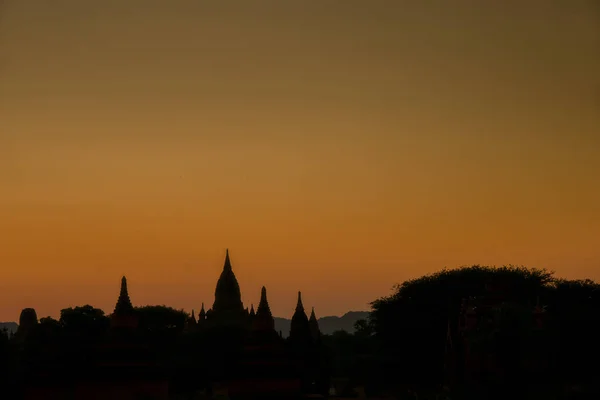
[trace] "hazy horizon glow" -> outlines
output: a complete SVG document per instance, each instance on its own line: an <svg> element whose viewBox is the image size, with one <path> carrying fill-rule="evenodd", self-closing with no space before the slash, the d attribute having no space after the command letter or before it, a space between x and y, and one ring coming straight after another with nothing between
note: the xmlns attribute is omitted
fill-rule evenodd
<svg viewBox="0 0 600 400"><path fill-rule="evenodd" d="M117 299L121 274L128 277L133 304L165 304L188 311L212 304L225 250L228 246L245 304L258 303L261 285L267 286L272 310L276 316L291 317L298 289L320 316L367 309L369 302L388 293L395 283L449 266L516 264L549 269L566 278L600 278L600 41L600 8L595 1L447 2L357 1L261 2L261 7L236 0L227 5L198 1L103 2L4 0L0 8L0 320L17 320L21 308L35 307L39 317L58 314L61 308L89 303L110 313Z"/></svg>

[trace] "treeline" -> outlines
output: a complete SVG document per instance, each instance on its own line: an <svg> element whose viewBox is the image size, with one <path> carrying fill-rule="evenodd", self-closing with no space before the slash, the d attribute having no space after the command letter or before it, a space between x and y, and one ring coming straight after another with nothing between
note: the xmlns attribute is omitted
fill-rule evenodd
<svg viewBox="0 0 600 400"><path fill-rule="evenodd" d="M509 372L499 377L487 377L485 381L488 391L516 397L524 392L520 388L535 384L544 394L540 398L548 398L548 392L561 396L572 387L586 393L597 390L595 382L600 372L600 284L590 280L568 280L555 277L552 271L509 266L499 268L473 266L457 269L447 269L397 285L392 294L374 301L369 319L357 322L355 335L339 332L330 337L328 344L335 354L334 365L339 371L374 389L403 393L410 391L421 393L420 398L434 398L444 391L448 394L456 389L457 380L449 381L449 375L465 371L450 371L457 365L449 365L449 358L459 362L466 352L479 352L497 364L498 369ZM478 321L468 337L460 334L461 315L465 313L465 304L483 304L492 300L491 314L486 314L487 321ZM539 314L543 325L537 326L533 313ZM472 315L479 315L476 307L472 307ZM486 398L481 392L475 398ZM471 341L465 345L460 341Z"/></svg>
<svg viewBox="0 0 600 400"><path fill-rule="evenodd" d="M23 310L19 327L16 333L10 334L6 331L0 331L0 386L4 395L18 390L23 381L45 371L65 370L65 374L72 369L84 366L92 360L90 351L100 345L106 340L110 325L110 317L102 310L89 305L85 305L61 310L59 319L44 317L38 320L33 309ZM181 347L181 338L188 315L184 311L165 306L147 306L135 308L139 319L138 340L149 345L152 349L152 356L163 366L171 366L179 355L190 351Z"/></svg>
<svg viewBox="0 0 600 400"><path fill-rule="evenodd" d="M123 347L116 353L111 350L111 318L102 310L88 305L61 310L59 319L45 317L38 320L33 309L26 309L22 311L19 329L13 336L0 331L0 389L0 394L19 393L20 388L26 386L40 377L58 374L63 383L68 382L83 371L93 371L98 360L120 363L121 356L127 362L142 363L153 366L154 371L169 379L169 389L172 393L186 395L210 386L210 382L217 382L229 377L229 372L242 354L247 333L244 327L212 327L208 329L200 329L191 324L191 316L184 311L165 306L147 306L134 308L137 324L136 330L127 332L127 344L134 344L131 348ZM326 392L327 386L318 390ZM323 358L323 364L327 366L327 360Z"/></svg>

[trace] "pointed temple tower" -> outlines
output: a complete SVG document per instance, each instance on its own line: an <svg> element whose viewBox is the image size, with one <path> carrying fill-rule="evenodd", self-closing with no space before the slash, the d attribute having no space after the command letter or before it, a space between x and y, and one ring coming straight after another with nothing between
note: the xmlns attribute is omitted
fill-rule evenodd
<svg viewBox="0 0 600 400"><path fill-rule="evenodd" d="M312 342L310 329L309 320L305 312L304 307L302 303L301 292L298 292L297 305L291 321L290 335L289 336L292 343L299 346L308 345Z"/></svg>
<svg viewBox="0 0 600 400"><path fill-rule="evenodd" d="M228 250L227 249L222 273L218 279L215 291L215 300L210 314L210 318L215 323L222 326L227 325L243 326L246 320L246 315L241 298L241 293L239 284L232 269Z"/></svg>
<svg viewBox="0 0 600 400"><path fill-rule="evenodd" d="M302 301L301 292L298 292L298 297L295 312L292 318L289 338L288 342L292 353L301 367L302 373L301 383L302 391L306 395L320 392L314 383L319 380L319 372L316 367L319 365L319 356L317 347L311 333L311 323L305 312Z"/></svg>
<svg viewBox="0 0 600 400"><path fill-rule="evenodd" d="M284 341L276 331L274 327L274 321L267 298L266 288L262 287L260 301L253 319L251 330L245 341L243 352L234 373L226 384L228 388L229 395L233 398L257 398L266 399L271 398L276 399L297 398L301 393L301 375L298 364L287 352ZM254 311L253 306L250 313Z"/></svg>
<svg viewBox="0 0 600 400"><path fill-rule="evenodd" d="M251 331L253 326L256 314L254 308L253 304L251 304L250 309L248 313L247 320L247 327L248 331Z"/></svg>
<svg viewBox="0 0 600 400"><path fill-rule="evenodd" d="M321 334L317 318L315 314L314 307L312 307L311 314L309 320L309 326L312 339L314 344L319 344L321 339Z"/></svg>
<svg viewBox="0 0 600 400"><path fill-rule="evenodd" d="M261 296L260 300L253 323L252 329L253 333L267 334L276 333L274 326L274 319L271 312L269 304L268 304L266 288L263 286L261 290Z"/></svg>
<svg viewBox="0 0 600 400"><path fill-rule="evenodd" d="M121 282L120 293L113 313L111 316L111 328L120 330L127 329L135 329L138 325L138 319L136 315L128 293L127 280L125 276L122 276Z"/></svg>
<svg viewBox="0 0 600 400"><path fill-rule="evenodd" d="M169 382L167 374L158 364L151 348L137 333L137 316L128 294L127 281L123 276L119 296L114 311L110 317L110 326L108 334L95 339L77 344L67 344L67 359L52 365L38 378L35 386L24 388L24 400L51 399L95 400L113 399L130 400L142 399L167 400L169 393Z"/></svg>
<svg viewBox="0 0 600 400"><path fill-rule="evenodd" d="M309 391L312 393L318 393L323 395L327 395L330 385L330 378L328 374L327 362L327 351L322 347L321 334L317 318L315 314L314 307L312 307L311 314L309 320L309 326L312 342L310 353L307 365L311 371L311 378L312 378Z"/></svg>
<svg viewBox="0 0 600 400"><path fill-rule="evenodd" d="M120 294L111 318L110 334L107 341L96 352L94 369L92 375L101 378L94 381L92 385L86 387L86 397L92 399L109 398L141 398L166 399L168 395L168 382L163 372L156 362L153 352L149 346L138 334L138 316L129 297L127 280L124 275L121 280Z"/></svg>
<svg viewBox="0 0 600 400"><path fill-rule="evenodd" d="M198 315L197 324L197 329L202 330L204 327L205 329L206 321L206 313L204 305L204 303L202 303L200 311Z"/></svg>
<svg viewBox="0 0 600 400"><path fill-rule="evenodd" d="M275 329L275 322L268 301L266 288L262 286L260 300L257 307L244 308L239 284L233 270L228 250L227 249L222 271L216 285L213 307L205 311L203 303L197 323L204 336L212 344L203 352L203 358L206 362L205 369L207 390L224 389L232 399L269 398L297 398L310 391L310 383L319 379L318 372L310 363L316 359L318 347L314 339L320 336L318 324L313 310L312 321L308 318L302 302L301 293L298 293L298 299L290 333L300 346L290 346L292 341L287 341Z"/></svg>
<svg viewBox="0 0 600 400"><path fill-rule="evenodd" d="M187 319L185 325L185 331L190 332L194 332L196 329L198 325L196 320L194 311L192 308L192 312L191 314Z"/></svg>

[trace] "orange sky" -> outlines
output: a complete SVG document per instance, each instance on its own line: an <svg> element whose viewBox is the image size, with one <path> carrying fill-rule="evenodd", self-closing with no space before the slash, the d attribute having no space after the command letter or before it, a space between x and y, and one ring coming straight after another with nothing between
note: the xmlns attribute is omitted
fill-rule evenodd
<svg viewBox="0 0 600 400"><path fill-rule="evenodd" d="M341 314L348 310L366 309L369 301L388 293L394 283L447 266L508 263L550 268L567 277L600 277L600 8L593 0L496 2L488 1L263 1L259 2L147 1L3 0L0 21L0 320L16 320L22 307L36 307L39 316L57 316L61 308L89 303L111 312L117 298L121 274L127 274L134 304L165 304L189 310L212 302L226 247L230 247L232 262L246 303L257 303L262 285L267 286L274 315L292 316L297 290L303 290L306 306L315 306L319 315Z"/></svg>

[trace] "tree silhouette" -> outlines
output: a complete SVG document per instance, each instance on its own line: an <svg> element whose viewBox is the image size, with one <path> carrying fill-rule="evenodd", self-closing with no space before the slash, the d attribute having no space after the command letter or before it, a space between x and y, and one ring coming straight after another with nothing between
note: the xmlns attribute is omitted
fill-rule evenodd
<svg viewBox="0 0 600 400"><path fill-rule="evenodd" d="M369 337L374 334L374 330L372 324L371 325L367 319L361 319L356 321L354 325L355 333L358 336Z"/></svg>
<svg viewBox="0 0 600 400"><path fill-rule="evenodd" d="M412 387L440 385L444 378L445 353L449 336L457 335L463 300L472 298L475 304L493 304L484 318L479 310L477 325L466 333L464 339L471 352L480 353L483 358L494 354L496 367L505 372L502 383L507 387L509 381L517 385L526 377L531 382L554 384L559 381L590 382L598 367L588 368L600 355L597 337L600 333L598 326L599 314L598 284L589 280L571 281L553 278L553 273L546 270L509 266L498 268L475 266L451 270L445 269L436 273L407 281L396 286L393 294L374 301L369 321L357 324L358 331L363 333L373 331L378 351L378 367L386 384L397 385L399 380ZM537 311L543 315L543 329L536 324Z"/></svg>
<svg viewBox="0 0 600 400"><path fill-rule="evenodd" d="M572 280L556 279L547 294L548 300L548 311L553 317L553 331L556 343L560 343L559 351L556 362L558 368L556 375L570 384L578 384L584 381L590 382L594 380L594 374L598 373L598 360L600 356L600 346L598 340L600 336L600 320L599 293L600 285L590 280Z"/></svg>
<svg viewBox="0 0 600 400"><path fill-rule="evenodd" d="M158 331L171 331L180 333L184 330L187 319L191 316L182 310L177 310L167 306L161 305L148 305L150 306L137 307L135 309L140 319L140 328L149 331L157 332Z"/></svg>
<svg viewBox="0 0 600 400"><path fill-rule="evenodd" d="M103 310L94 307L90 305L86 305L73 308L68 308L61 310L59 322L66 334L72 338L76 337L81 338L98 338L104 335L109 326L110 320L105 314ZM49 319L45 324L54 324Z"/></svg>

